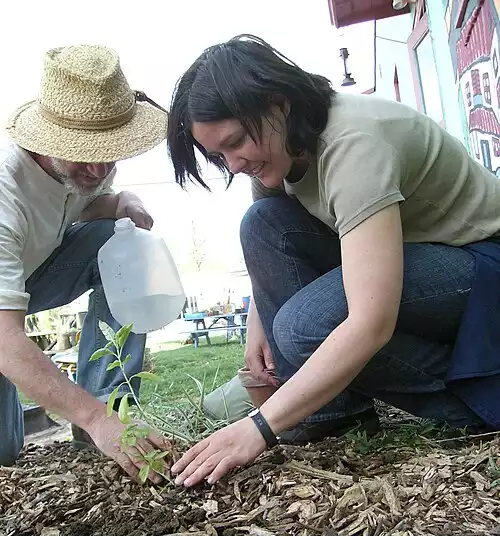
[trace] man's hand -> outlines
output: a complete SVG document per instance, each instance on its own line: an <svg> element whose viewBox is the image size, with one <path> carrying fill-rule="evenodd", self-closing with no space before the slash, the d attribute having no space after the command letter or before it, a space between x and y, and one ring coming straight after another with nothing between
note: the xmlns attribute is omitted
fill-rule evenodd
<svg viewBox="0 0 500 536"><path fill-rule="evenodd" d="M153 219L147 211L139 198L130 192L121 192L118 196L118 201L116 209L116 219L129 217L134 222L136 226L148 230L152 229L153 224Z"/></svg>
<svg viewBox="0 0 500 536"><path fill-rule="evenodd" d="M93 397L79 386L70 381L66 374L62 373L55 365L24 333L25 312L21 310L13 311L3 309L0 313L0 372L18 387L27 396L41 405L87 431L99 449L120 464L128 474L137 479L140 468L143 464L140 455L155 449L173 452L172 446L169 441L152 431L147 438L138 438L136 446L128 448L122 453L122 435L125 428L115 412L110 418L106 414L106 405ZM161 480L158 474L151 474L149 479L155 482Z"/></svg>
<svg viewBox="0 0 500 536"><path fill-rule="evenodd" d="M255 378L268 385L279 387L280 383L274 375L275 366L274 364L271 350L263 329L258 313L252 300L249 311L247 325L247 342L245 352L245 364Z"/></svg>
<svg viewBox="0 0 500 536"><path fill-rule="evenodd" d="M142 466L147 465L143 460L143 455L155 449L158 449L163 452L173 452L172 445L167 439L152 430L147 438L137 438L137 443L133 446L122 446L122 435L125 429L125 425L120 420L115 412L109 417L104 415L93 421L87 430L97 447L105 454L117 462L135 481L139 481L139 472ZM150 471L148 477L153 483L158 484L162 481L162 477L158 474ZM164 461L163 475L169 471L168 463Z"/></svg>
<svg viewBox="0 0 500 536"><path fill-rule="evenodd" d="M139 197L128 191L123 191L117 194L108 194L98 196L80 215L79 221L94 221L100 219L118 219L128 217L134 222L136 226L148 230L152 229L153 223L153 219L147 211Z"/></svg>

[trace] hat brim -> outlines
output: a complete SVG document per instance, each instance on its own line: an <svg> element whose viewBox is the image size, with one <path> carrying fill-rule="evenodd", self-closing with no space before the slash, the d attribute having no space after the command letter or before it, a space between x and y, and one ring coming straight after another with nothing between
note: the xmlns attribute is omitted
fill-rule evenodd
<svg viewBox="0 0 500 536"><path fill-rule="evenodd" d="M87 130L73 129L61 127L47 120L39 113L36 101L32 101L21 107L11 116L7 126L7 131L9 135L18 145L27 150L42 155L74 162L97 163L118 161L138 155L151 149L166 139L168 116L164 112L147 103L137 103L136 113L130 121L119 127L107 130Z"/></svg>

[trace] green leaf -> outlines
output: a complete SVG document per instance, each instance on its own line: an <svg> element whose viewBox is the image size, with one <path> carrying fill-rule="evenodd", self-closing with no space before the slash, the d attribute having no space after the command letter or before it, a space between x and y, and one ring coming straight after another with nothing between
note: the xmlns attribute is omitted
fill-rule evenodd
<svg viewBox="0 0 500 536"><path fill-rule="evenodd" d="M109 349L105 348L103 348L94 352L89 359L89 361L95 361L112 353Z"/></svg>
<svg viewBox="0 0 500 536"><path fill-rule="evenodd" d="M127 393L121 398L118 413L119 418L122 423L126 424L130 422L129 410L128 393Z"/></svg>
<svg viewBox="0 0 500 536"><path fill-rule="evenodd" d="M146 481L148 477L150 469L149 465L145 465L140 469L139 474L139 479L142 484L144 484Z"/></svg>
<svg viewBox="0 0 500 536"><path fill-rule="evenodd" d="M122 445L129 446L134 446L137 442L137 437L136 430L138 426L137 423L131 422L125 425L126 426L124 431L122 435Z"/></svg>
<svg viewBox="0 0 500 536"><path fill-rule="evenodd" d="M156 452L155 450L151 450L143 455L144 459L150 462L155 459Z"/></svg>
<svg viewBox="0 0 500 536"><path fill-rule="evenodd" d="M147 426L137 426L137 427L134 432L135 436L141 438L147 438L150 432L150 428Z"/></svg>
<svg viewBox="0 0 500 536"><path fill-rule="evenodd" d="M129 324L124 326L119 329L115 336L115 341L117 345L120 349L124 346L132 330L133 324Z"/></svg>
<svg viewBox="0 0 500 536"><path fill-rule="evenodd" d="M167 469L167 466L164 460L156 459L150 463L151 470L163 476Z"/></svg>
<svg viewBox="0 0 500 536"><path fill-rule="evenodd" d="M136 377L140 378L144 380L149 380L155 382L160 382L161 378L157 375L150 372L145 371L141 371L133 376Z"/></svg>
<svg viewBox="0 0 500 536"><path fill-rule="evenodd" d="M113 390L108 399L107 404L107 415L109 418L112 414L114 409L114 404L119 391L119 390L120 385Z"/></svg>
<svg viewBox="0 0 500 536"><path fill-rule="evenodd" d="M123 360L123 365L127 364L132 358L132 357L129 353Z"/></svg>
<svg viewBox="0 0 500 536"><path fill-rule="evenodd" d="M109 364L108 365L106 369L108 371L112 370L120 366L120 360L116 359L118 360L116 360Z"/></svg>
<svg viewBox="0 0 500 536"><path fill-rule="evenodd" d="M127 437L127 445L129 446L133 446L137 444L137 438L133 435L129 436L131 437Z"/></svg>
<svg viewBox="0 0 500 536"><path fill-rule="evenodd" d="M137 438L133 436L128 435L122 437L122 451L124 450L123 446L127 447L130 446L134 446L137 442Z"/></svg>
<svg viewBox="0 0 500 536"><path fill-rule="evenodd" d="M99 323L99 327L101 331L106 339L108 341L114 344L115 344L115 333L111 327L105 322L100 320Z"/></svg>

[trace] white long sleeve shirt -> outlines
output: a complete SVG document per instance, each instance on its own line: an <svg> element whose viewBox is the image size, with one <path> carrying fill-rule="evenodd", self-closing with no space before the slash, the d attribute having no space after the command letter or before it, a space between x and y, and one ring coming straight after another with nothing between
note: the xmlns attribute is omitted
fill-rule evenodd
<svg viewBox="0 0 500 536"><path fill-rule="evenodd" d="M78 220L81 213L93 199L88 197L72 194L67 189L44 171L27 152L9 140L0 147L0 310L27 310L30 295L25 292L25 283L28 278L52 253L61 243L66 229ZM114 176L114 170L108 178L103 193L109 193Z"/></svg>

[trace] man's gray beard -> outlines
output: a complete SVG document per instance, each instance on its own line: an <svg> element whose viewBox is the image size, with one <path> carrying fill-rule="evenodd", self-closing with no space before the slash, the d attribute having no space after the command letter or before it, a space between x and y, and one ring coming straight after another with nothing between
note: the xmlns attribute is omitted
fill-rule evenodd
<svg viewBox="0 0 500 536"><path fill-rule="evenodd" d="M60 177L60 179L67 190L72 194L84 197L92 197L96 196L103 190L105 182L104 180L96 186L92 188L86 188L79 185L74 182L74 180L68 177Z"/></svg>
<svg viewBox="0 0 500 536"><path fill-rule="evenodd" d="M63 184L67 191L68 191L72 194L84 197L92 197L96 196L103 190L106 181L102 180L99 184L92 188L88 188L80 186L75 182L73 178L67 176L64 169L57 160L51 158L51 165L54 172L57 176L57 179Z"/></svg>

